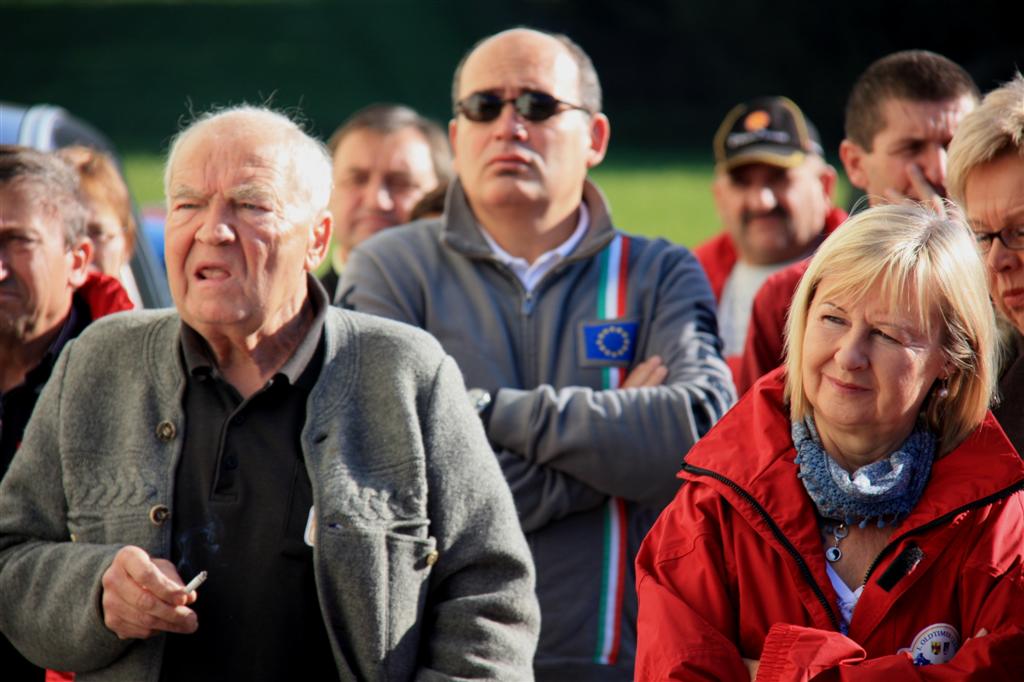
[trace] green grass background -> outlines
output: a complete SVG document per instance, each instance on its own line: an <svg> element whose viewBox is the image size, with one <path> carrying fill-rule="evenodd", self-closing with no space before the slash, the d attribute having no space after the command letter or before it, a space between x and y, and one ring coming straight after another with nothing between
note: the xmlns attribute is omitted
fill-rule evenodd
<svg viewBox="0 0 1024 682"><path fill-rule="evenodd" d="M609 199L616 225L627 232L653 237L662 237L689 247L696 246L719 230L719 222L711 196L710 186L714 167L709 159L689 158L673 161L661 159L626 158L617 161L614 156L592 171L592 177ZM140 206L162 205L164 199L162 187L163 157L155 154L128 153L123 160L128 183ZM844 180L840 185L836 201L838 205L846 205L850 192Z"/></svg>

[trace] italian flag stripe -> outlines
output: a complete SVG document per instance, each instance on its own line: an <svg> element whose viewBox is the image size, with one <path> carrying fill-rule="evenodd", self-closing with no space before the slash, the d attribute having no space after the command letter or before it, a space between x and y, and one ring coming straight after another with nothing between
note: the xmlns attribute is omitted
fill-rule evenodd
<svg viewBox="0 0 1024 682"><path fill-rule="evenodd" d="M605 516L604 546L602 566L602 585L599 608L599 630L595 661L602 664L611 665L617 661L621 634L621 618L623 597L625 588L627 552L627 519L625 502L618 498L611 498L606 505ZM598 291L598 317L602 319L616 319L625 316L628 272L629 238L617 234L600 255L600 283ZM604 389L617 389L626 376L626 367L607 367L602 369Z"/></svg>

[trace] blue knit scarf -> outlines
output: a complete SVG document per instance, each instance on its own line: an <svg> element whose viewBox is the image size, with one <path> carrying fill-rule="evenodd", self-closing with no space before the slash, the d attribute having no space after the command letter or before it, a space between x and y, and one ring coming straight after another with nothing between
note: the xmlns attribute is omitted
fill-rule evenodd
<svg viewBox="0 0 1024 682"><path fill-rule="evenodd" d="M870 520L877 520L877 527L892 525L908 515L918 501L928 480L936 449L936 437L928 430L919 424L901 447L889 456L859 468L851 474L844 469L825 452L812 419L809 415L804 421L793 421L791 428L792 438L798 454L795 461L799 467L798 476L821 515L826 518L841 520L849 526L857 522L862 529Z"/></svg>

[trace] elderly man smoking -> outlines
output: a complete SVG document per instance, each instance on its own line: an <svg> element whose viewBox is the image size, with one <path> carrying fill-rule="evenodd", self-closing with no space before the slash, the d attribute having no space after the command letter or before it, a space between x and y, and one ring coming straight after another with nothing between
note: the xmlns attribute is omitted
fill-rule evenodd
<svg viewBox="0 0 1024 682"><path fill-rule="evenodd" d="M452 360L425 334L396 324L331 308L321 286L308 274L323 257L330 235L330 162L323 148L284 116L247 106L202 117L174 140L167 166L167 266L176 310L126 316L96 324L62 353L0 496L0 627L29 659L53 668L95 672L89 680L287 679L298 669L317 679L406 679L431 671L444 677L522 679L527 676L539 625L530 558L506 487ZM187 592L183 584L202 569L210 576L199 592Z"/></svg>

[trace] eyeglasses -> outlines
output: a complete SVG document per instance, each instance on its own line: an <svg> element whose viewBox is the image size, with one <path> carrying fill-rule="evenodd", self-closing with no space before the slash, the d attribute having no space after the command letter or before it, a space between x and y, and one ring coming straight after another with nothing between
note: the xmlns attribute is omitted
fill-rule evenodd
<svg viewBox="0 0 1024 682"><path fill-rule="evenodd" d="M493 93L480 92L470 95L457 103L455 107L456 115L460 114L475 122L491 122L499 117L505 104L512 103L516 112L525 119L532 122L541 122L565 111L576 110L590 112L587 108L560 100L546 93L536 91L526 90L516 97L505 99Z"/></svg>
<svg viewBox="0 0 1024 682"><path fill-rule="evenodd" d="M995 239L998 239L1007 249L1014 250L1024 250L1024 226L1017 226L1015 227L1008 227L996 232L974 232L974 237L980 252L984 254L989 252Z"/></svg>

